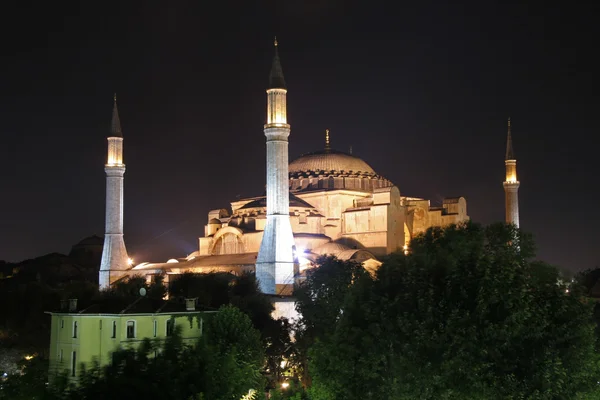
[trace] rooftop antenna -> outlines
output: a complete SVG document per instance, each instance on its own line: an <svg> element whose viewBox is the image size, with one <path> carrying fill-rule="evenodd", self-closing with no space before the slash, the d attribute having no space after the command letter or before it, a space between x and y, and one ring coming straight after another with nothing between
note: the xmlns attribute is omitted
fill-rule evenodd
<svg viewBox="0 0 600 400"><path fill-rule="evenodd" d="M326 129L325 132L326 132L325 141L325 150L326 152L330 152L331 149L330 144L330 137L329 133L330 133L329 129Z"/></svg>

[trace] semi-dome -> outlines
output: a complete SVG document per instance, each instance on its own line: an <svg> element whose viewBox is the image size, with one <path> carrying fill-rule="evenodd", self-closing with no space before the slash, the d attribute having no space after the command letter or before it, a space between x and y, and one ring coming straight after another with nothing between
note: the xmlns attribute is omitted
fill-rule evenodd
<svg viewBox="0 0 600 400"><path fill-rule="evenodd" d="M350 248L342 244L335 242L329 242L318 247L312 250L312 253L320 255L331 255L336 256L344 251L351 250Z"/></svg>
<svg viewBox="0 0 600 400"><path fill-rule="evenodd" d="M343 173L351 173L369 175L376 175L375 171L363 160L350 154L333 150L325 150L306 154L296 159L289 164L289 173L292 174L305 172L328 173L334 172Z"/></svg>

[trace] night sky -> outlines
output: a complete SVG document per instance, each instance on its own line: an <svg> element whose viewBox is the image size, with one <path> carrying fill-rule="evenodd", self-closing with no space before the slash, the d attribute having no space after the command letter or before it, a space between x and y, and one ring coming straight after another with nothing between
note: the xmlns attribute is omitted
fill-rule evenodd
<svg viewBox="0 0 600 400"><path fill-rule="evenodd" d="M273 35L277 35L282 64L288 86L288 118L291 125L290 158L324 148L324 129L330 128L332 147L357 155L398 186L403 195L431 199L434 207L445 197L466 196L471 219L486 224L504 219L504 160L507 116L512 118L514 147L518 162L521 227L535 236L539 258L574 271L600 265L598 232L600 217L596 136L600 130L598 117L597 14L582 2L559 3L563 8L538 3L450 2L350 2L338 0L268 1L195 1L154 1L16 2L3 10L1 21L0 106L1 135L0 260L17 261L53 252L66 252L83 237L104 232L106 138L110 126L113 92L117 94L124 138L125 182L125 242L136 263L184 256L197 249L197 237L203 236L208 210L228 207L235 198L262 195L265 182L265 90L273 52Z"/></svg>

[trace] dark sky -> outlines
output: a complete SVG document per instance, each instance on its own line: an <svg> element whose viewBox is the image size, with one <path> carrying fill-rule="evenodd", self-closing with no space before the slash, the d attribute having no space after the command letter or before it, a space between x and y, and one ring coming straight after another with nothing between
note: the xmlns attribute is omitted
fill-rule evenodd
<svg viewBox="0 0 600 400"><path fill-rule="evenodd" d="M196 249L210 209L225 207L238 196L261 195L265 181L265 89L273 52L273 35L279 38L281 59L288 86L288 115L291 126L290 157L323 148L325 127L331 130L333 148L346 151L350 147L380 174L394 182L403 195L428 198L437 206L443 197L466 196L471 219L486 224L504 219L504 158L507 116L512 117L514 145L519 164L521 228L535 235L539 258L574 271L600 264L598 232L600 221L596 136L600 130L598 115L597 16L591 3L523 2L395 2L323 0L281 1L189 1L153 1L17 2L3 11L1 19L0 108L1 133L0 259L16 261L55 251L68 252L71 245L90 234L103 234L104 222L106 138L110 124L113 92L117 92L125 145L125 241L136 263L183 256Z"/></svg>

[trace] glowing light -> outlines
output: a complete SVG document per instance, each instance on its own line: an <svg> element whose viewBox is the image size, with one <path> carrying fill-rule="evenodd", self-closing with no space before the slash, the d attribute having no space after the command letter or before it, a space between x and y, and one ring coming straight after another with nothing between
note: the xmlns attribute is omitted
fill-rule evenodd
<svg viewBox="0 0 600 400"><path fill-rule="evenodd" d="M250 389L246 395L242 395L242 396L240 400L252 400L256 399L256 393L257 393L255 389Z"/></svg>
<svg viewBox="0 0 600 400"><path fill-rule="evenodd" d="M281 385L282 389L287 389L289 387L289 383L287 382L283 382Z"/></svg>
<svg viewBox="0 0 600 400"><path fill-rule="evenodd" d="M302 247L296 247L294 255L296 258L300 258L301 257L305 254L306 254L306 249Z"/></svg>
<svg viewBox="0 0 600 400"><path fill-rule="evenodd" d="M127 261L128 265L132 265L134 264L134 260L132 258L128 258L128 259Z"/></svg>
<svg viewBox="0 0 600 400"><path fill-rule="evenodd" d="M26 355L25 358L25 360L29 361L30 360L34 358L34 356L32 355Z"/></svg>
<svg viewBox="0 0 600 400"><path fill-rule="evenodd" d="M403 249L404 255L408 255L409 251L408 249L408 245L405 244L403 247Z"/></svg>

